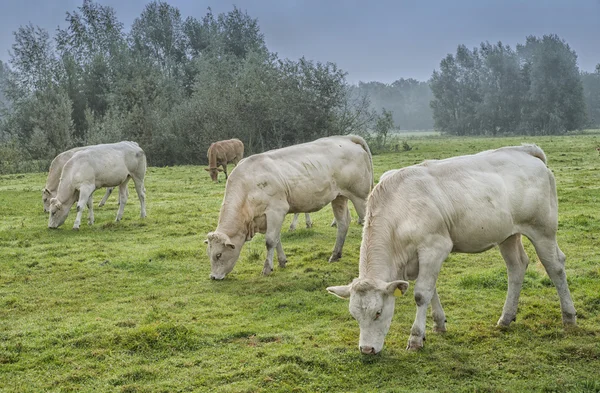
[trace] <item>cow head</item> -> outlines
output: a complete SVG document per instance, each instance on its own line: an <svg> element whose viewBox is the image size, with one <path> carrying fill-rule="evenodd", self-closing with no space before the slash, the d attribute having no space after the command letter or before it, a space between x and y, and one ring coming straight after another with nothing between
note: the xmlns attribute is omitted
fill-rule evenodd
<svg viewBox="0 0 600 393"><path fill-rule="evenodd" d="M216 184L218 181L218 173L224 171L220 168L216 168L216 167L214 168L204 168L205 170L209 172L211 178Z"/></svg>
<svg viewBox="0 0 600 393"><path fill-rule="evenodd" d="M53 229L58 227L64 223L69 213L70 209L70 205L64 205L56 198L52 198L50 201L50 205L49 209L50 213L48 227Z"/></svg>
<svg viewBox="0 0 600 393"><path fill-rule="evenodd" d="M395 294L403 294L408 288L408 282L400 280L389 282L373 279L355 279L351 284L344 286L327 287L327 291L341 298L350 299L349 308L351 315L358 321L360 330L359 349L363 354L375 354L381 351L393 317L395 305Z"/></svg>
<svg viewBox="0 0 600 393"><path fill-rule="evenodd" d="M42 199L44 210L44 212L49 212L50 206L50 199L53 197L51 191L46 188L45 187L42 191Z"/></svg>
<svg viewBox="0 0 600 393"><path fill-rule="evenodd" d="M215 231L208 233L205 243L208 244L207 251L211 264L211 272L210 277L211 279L220 280L224 279L226 275L232 271L239 257L241 249L245 240L244 237L231 239L224 233Z"/></svg>

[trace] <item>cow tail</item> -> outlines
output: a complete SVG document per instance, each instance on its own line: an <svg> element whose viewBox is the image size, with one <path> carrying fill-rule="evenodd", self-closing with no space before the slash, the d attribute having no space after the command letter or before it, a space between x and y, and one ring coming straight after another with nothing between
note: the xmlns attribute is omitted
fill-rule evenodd
<svg viewBox="0 0 600 393"><path fill-rule="evenodd" d="M534 144L522 144L522 148L529 154L539 159L546 164L547 164L547 159L545 154L543 150L538 146Z"/></svg>
<svg viewBox="0 0 600 393"><path fill-rule="evenodd" d="M369 159L369 164L370 168L369 168L371 176L371 189L373 189L374 185L374 175L372 159L372 155L369 147L367 143L362 137L354 135L350 135L351 141L354 143L361 145L363 149L367 152Z"/></svg>

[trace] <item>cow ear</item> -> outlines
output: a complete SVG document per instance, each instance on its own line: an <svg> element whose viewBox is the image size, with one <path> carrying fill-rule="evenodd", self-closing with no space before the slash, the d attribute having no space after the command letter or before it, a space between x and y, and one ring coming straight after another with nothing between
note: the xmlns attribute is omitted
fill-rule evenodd
<svg viewBox="0 0 600 393"><path fill-rule="evenodd" d="M394 281L387 283L386 288L386 293L390 294L394 294L396 296L402 296L407 290L409 286L409 283L405 281L401 280L396 280L398 281Z"/></svg>
<svg viewBox="0 0 600 393"><path fill-rule="evenodd" d="M343 286L336 286L328 287L326 288L328 292L340 298L345 299L349 298L350 296L350 285L347 285Z"/></svg>
<svg viewBox="0 0 600 393"><path fill-rule="evenodd" d="M43 194L48 195L50 195L50 191L46 188L43 189Z"/></svg>
<svg viewBox="0 0 600 393"><path fill-rule="evenodd" d="M224 244L232 249L235 249L235 245L229 241Z"/></svg>
<svg viewBox="0 0 600 393"><path fill-rule="evenodd" d="M204 242L204 244L208 244L208 239L205 239Z"/></svg>
<svg viewBox="0 0 600 393"><path fill-rule="evenodd" d="M204 168L204 170L210 172L210 168Z"/></svg>

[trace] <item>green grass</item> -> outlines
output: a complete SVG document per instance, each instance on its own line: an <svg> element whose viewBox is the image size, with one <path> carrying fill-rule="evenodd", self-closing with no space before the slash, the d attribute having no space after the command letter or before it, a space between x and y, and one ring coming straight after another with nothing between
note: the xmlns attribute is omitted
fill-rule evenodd
<svg viewBox="0 0 600 393"><path fill-rule="evenodd" d="M443 265L437 288L448 318L447 334L433 334L429 318L425 349L415 354L404 350L416 309L411 290L397 301L395 316L382 353L371 358L360 355L357 348L359 330L344 301L326 293L326 286L345 284L357 275L361 228L357 225L355 212L341 261L327 264L335 239L330 207L313 215L314 228L298 230L282 237L289 265L264 278L260 275L265 254L263 236L259 235L244 247L240 261L224 282L209 281L210 270L203 239L216 225L225 183L213 184L202 167L149 168L146 180L148 218L139 220L139 203L132 187L122 222L113 223L118 204L114 195L103 208L96 208L96 224L73 232L74 211L59 230L49 230L40 197L46 174L0 175L0 392L188 392L374 392L505 392L528 391L555 392L600 392L600 158L594 148L600 144L600 133L563 137L465 138L411 137L412 151L374 156L376 179L387 169L524 142L535 142L545 150L557 179L560 202L559 244L567 256L567 274L579 318L579 328L563 330L557 294L528 241L525 245L530 261L516 322L507 329L496 328L506 293L506 269L497 249L475 255L452 255Z"/></svg>

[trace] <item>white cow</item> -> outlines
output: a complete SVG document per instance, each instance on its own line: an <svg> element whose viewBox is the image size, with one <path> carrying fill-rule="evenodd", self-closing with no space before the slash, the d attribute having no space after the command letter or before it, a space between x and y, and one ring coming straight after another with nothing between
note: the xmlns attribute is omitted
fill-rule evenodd
<svg viewBox="0 0 600 393"><path fill-rule="evenodd" d="M366 201L373 182L373 174L370 150L364 139L356 136L335 136L250 156L241 161L231 173L228 180L216 230L207 234L208 254L211 261L211 279L222 279L234 268L244 243L252 238L256 232L265 233L267 256L263 270L265 276L273 271L273 255L276 247L280 267L284 267L287 261L280 240L280 232L286 213L316 212L331 202L337 225L337 238L330 262L338 260L342 254L342 249L348 229L350 218L347 201L351 200L357 211L360 223L364 217Z"/></svg>
<svg viewBox="0 0 600 393"><path fill-rule="evenodd" d="M507 326L515 319L518 301L528 261L520 239L523 234L531 240L542 263L557 289L560 300L563 324L576 325L576 314L567 283L564 265L565 257L555 240L558 225L557 198L554 175L546 166L546 158L542 150L533 144L518 147L508 147L438 161L434 160L401 169L387 175L374 189L368 201L366 219L360 253L359 276L349 285L326 288L329 292L343 298L350 298L349 310L360 326L359 348L364 354L375 354L381 350L393 316L395 303L394 292L398 290L404 293L410 284L404 280L415 280L414 297L417 307L416 318L412 327L407 349L414 350L421 348L425 337L426 310L431 301L435 332L445 332L445 315L436 291L436 280L443 262L451 252L479 253L498 245L507 266L508 276L508 292L503 311L498 324Z"/></svg>
<svg viewBox="0 0 600 393"><path fill-rule="evenodd" d="M134 181L137 193L140 200L142 218L146 217L145 202L144 177L146 170L146 157L144 151L134 142L125 142L110 144L104 144L88 147L75 153L71 159L64 165L56 197L50 200L50 209L49 228L56 228L64 223L73 204L77 199L77 215L73 228L78 229L80 225L81 217L85 204L90 210L89 224L93 224L94 218L91 204L88 203L94 190L101 187L114 187L119 186L119 209L115 221L121 220L128 195L127 184L131 177Z"/></svg>
<svg viewBox="0 0 600 393"><path fill-rule="evenodd" d="M78 151L85 149L87 146L70 149L70 150L61 153L54 158L50 165L48 176L44 189L42 191L42 197L44 212L49 212L50 200L56 196L62 170L67 161ZM99 205L99 207L103 206L114 188L108 188L102 200ZM93 203L92 202L91 198L88 203L89 204Z"/></svg>

